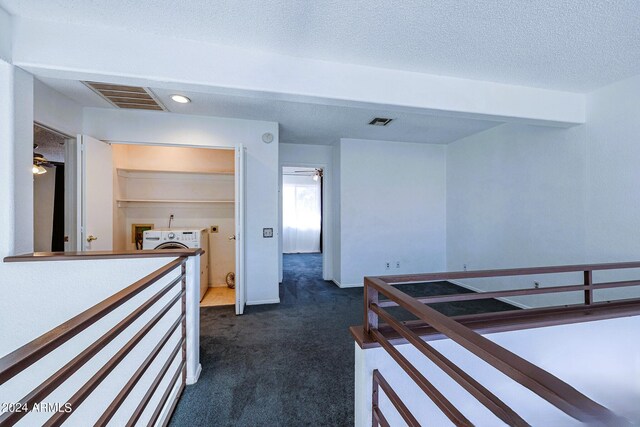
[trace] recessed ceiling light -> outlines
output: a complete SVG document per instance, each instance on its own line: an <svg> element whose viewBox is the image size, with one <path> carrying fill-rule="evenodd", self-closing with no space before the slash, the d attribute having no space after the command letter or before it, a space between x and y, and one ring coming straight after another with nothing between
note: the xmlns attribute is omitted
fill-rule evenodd
<svg viewBox="0 0 640 427"><path fill-rule="evenodd" d="M178 103L187 104L185 103L189 103L192 101L187 97L182 95L174 94L175 95L171 95L171 99L176 102Z"/></svg>

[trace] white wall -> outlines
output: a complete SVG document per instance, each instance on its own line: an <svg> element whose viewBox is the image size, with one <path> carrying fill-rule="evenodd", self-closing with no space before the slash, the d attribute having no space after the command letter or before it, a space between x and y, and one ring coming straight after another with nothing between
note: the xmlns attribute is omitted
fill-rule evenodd
<svg viewBox="0 0 640 427"><path fill-rule="evenodd" d="M334 201L335 181L334 183L333 146L302 144L280 144L279 153L280 174L283 166L298 166L319 167L323 168L323 280L332 280L335 274L334 267L334 253L337 249L334 240L334 223L336 218L333 205ZM279 240L279 280L282 281L282 182L280 178L279 189Z"/></svg>
<svg viewBox="0 0 640 427"><path fill-rule="evenodd" d="M465 263L470 270L493 268L631 261L640 260L640 173L636 161L640 156L638 111L640 103L636 95L640 90L640 75L602 88L588 95L588 120L586 125L565 129L507 124L464 138L449 145L447 149L447 233L448 271L460 271ZM532 287L537 280L541 286L583 283L579 274L531 277L464 280L463 284L472 288L485 290ZM579 292L546 296L512 298L508 300L527 306L539 306L573 303L583 300ZM637 279L639 272L635 270L594 273L594 282ZM596 291L595 300L640 296L639 288L627 288L620 290Z"/></svg>
<svg viewBox="0 0 640 427"><path fill-rule="evenodd" d="M13 169L14 191L12 195L15 199L15 221L14 225L15 235L15 245L13 249L15 253L33 252L33 176L32 172L33 158L33 75L13 66L14 92L13 97L14 109L13 141L15 145L14 158L15 169Z"/></svg>
<svg viewBox="0 0 640 427"><path fill-rule="evenodd" d="M83 113L82 108L79 104L47 86L37 79L34 79L34 121L55 130L73 137L82 132L82 127Z"/></svg>
<svg viewBox="0 0 640 427"><path fill-rule="evenodd" d="M599 89L588 96L587 153L588 182L587 205L588 219L587 242L589 260L594 262L635 261L640 260L640 121L638 117L640 110L640 75Z"/></svg>
<svg viewBox="0 0 640 427"><path fill-rule="evenodd" d="M629 340L629 331L636 331L640 326L640 316L500 333L486 334L485 337L556 376L614 412L631 420L633 425L640 423L640 409L637 404L640 399L640 344L638 340ZM417 419L425 425L439 426L452 424L382 348L363 350L355 343L355 426L360 427L371 426L371 405L372 373L375 368L383 375ZM585 425L569 417L544 400L498 371L452 341L447 339L429 343L492 392L532 426L582 426ZM476 426L504 425L497 418L411 345L395 347ZM381 391L380 406L391 425L405 425Z"/></svg>
<svg viewBox="0 0 640 427"><path fill-rule="evenodd" d="M14 159L14 120L15 116L14 109L14 82L13 75L14 67L0 58L0 91L3 95L0 100L0 203L3 207L0 211L0 258L12 253L14 247L15 229L14 171L16 166ZM2 276L0 273L0 281Z"/></svg>
<svg viewBox="0 0 640 427"><path fill-rule="evenodd" d="M468 270L572 264L585 262L585 177L586 135L584 126L565 129L509 124L505 124L465 138L448 145L447 150L447 271L461 271L466 263ZM501 278L464 280L465 284L473 288L497 290L532 286L535 279L542 285L582 283L580 275L558 275L533 278ZM542 296L510 299L525 305L544 305L549 302L575 301L577 294L557 294L549 296Z"/></svg>
<svg viewBox="0 0 640 427"><path fill-rule="evenodd" d="M0 60L10 62L12 55L12 18L5 10L0 7Z"/></svg>
<svg viewBox="0 0 640 427"><path fill-rule="evenodd" d="M340 286L362 286L364 276L375 275L443 271L446 265L446 147L439 145L348 139L341 139L340 146L340 252L341 261ZM386 261L392 264L389 270L384 269ZM400 262L400 268L396 268L396 262Z"/></svg>
<svg viewBox="0 0 640 427"><path fill-rule="evenodd" d="M270 303L279 302L278 277L278 238L262 238L262 228L273 228L277 233L279 208L277 195L279 175L278 170L278 123L174 114L170 113L87 108L84 111L84 133L99 139L110 141L125 141L150 144L170 144L221 147L232 147L242 143L246 148L246 201L245 205L246 219L246 287L248 304ZM263 143L261 137L266 131L274 134L274 141L270 144Z"/></svg>

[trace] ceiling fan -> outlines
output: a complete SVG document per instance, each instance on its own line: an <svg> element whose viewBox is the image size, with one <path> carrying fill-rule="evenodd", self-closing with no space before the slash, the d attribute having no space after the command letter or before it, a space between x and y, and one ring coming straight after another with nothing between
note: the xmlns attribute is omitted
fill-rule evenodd
<svg viewBox="0 0 640 427"><path fill-rule="evenodd" d="M44 168L47 167L51 168L55 166L47 160L43 155L34 151L33 156L33 160L32 173L35 175L40 175L45 173L48 171ZM34 150L37 149L38 145L34 143Z"/></svg>

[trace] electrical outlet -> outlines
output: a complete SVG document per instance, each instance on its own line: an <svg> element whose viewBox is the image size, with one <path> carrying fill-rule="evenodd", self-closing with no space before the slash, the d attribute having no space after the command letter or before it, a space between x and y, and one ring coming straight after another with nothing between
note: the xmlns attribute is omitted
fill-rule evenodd
<svg viewBox="0 0 640 427"><path fill-rule="evenodd" d="M263 228L263 238L272 238L273 236L273 228Z"/></svg>
<svg viewBox="0 0 640 427"><path fill-rule="evenodd" d="M396 269L399 269L400 267L400 262L398 261L396 261L395 266Z"/></svg>
<svg viewBox="0 0 640 427"><path fill-rule="evenodd" d="M463 264L463 271L467 271L467 264Z"/></svg>
<svg viewBox="0 0 640 427"><path fill-rule="evenodd" d="M390 262L386 262L385 265L385 269L388 270L390 269Z"/></svg>
<svg viewBox="0 0 640 427"><path fill-rule="evenodd" d="M210 227L210 233L218 233L219 231L219 227L217 225L213 225L211 226Z"/></svg>
<svg viewBox="0 0 640 427"><path fill-rule="evenodd" d="M534 281L534 288L536 289L540 288L540 283L536 281Z"/></svg>

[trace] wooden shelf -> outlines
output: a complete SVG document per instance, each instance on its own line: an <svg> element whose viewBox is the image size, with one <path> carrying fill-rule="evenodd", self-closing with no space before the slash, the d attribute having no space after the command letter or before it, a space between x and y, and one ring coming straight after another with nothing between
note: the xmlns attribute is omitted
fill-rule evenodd
<svg viewBox="0 0 640 427"><path fill-rule="evenodd" d="M235 200L187 200L165 199L117 199L118 207L122 207L123 204L133 203L154 204L177 204L181 203L190 204L233 204Z"/></svg>
<svg viewBox="0 0 640 427"><path fill-rule="evenodd" d="M235 171L185 171L157 170L133 169L117 168L117 172L119 176L128 177L134 177L137 175L160 174L181 175L228 175L233 176Z"/></svg>

